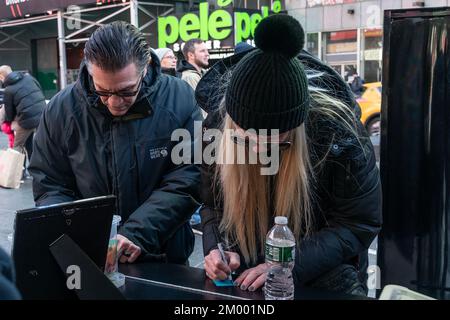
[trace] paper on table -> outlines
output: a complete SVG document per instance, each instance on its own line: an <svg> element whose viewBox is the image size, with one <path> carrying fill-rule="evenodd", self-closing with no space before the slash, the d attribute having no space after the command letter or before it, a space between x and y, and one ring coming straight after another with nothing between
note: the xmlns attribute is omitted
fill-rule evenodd
<svg viewBox="0 0 450 320"><path fill-rule="evenodd" d="M435 300L435 299L408 289L408 288L396 285L388 285L384 287L379 299L380 300Z"/></svg>

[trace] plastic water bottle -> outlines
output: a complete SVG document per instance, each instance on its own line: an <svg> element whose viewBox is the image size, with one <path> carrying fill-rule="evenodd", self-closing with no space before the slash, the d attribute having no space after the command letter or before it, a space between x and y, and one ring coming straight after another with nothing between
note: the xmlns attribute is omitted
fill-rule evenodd
<svg viewBox="0 0 450 320"><path fill-rule="evenodd" d="M121 218L119 215L114 215L113 217L108 248L107 257L105 268L105 275L112 281L115 286L119 288L125 284L125 276L118 271L118 258L119 260L117 249L118 243L117 236L118 228Z"/></svg>
<svg viewBox="0 0 450 320"><path fill-rule="evenodd" d="M295 261L295 248L296 242L293 234L287 225L288 221L287 217L277 216L275 219L275 225L268 233L266 237L265 252L265 261L269 264L270 268L268 272L264 288L265 300L292 300L294 297L294 285L292 275L292 271Z"/></svg>

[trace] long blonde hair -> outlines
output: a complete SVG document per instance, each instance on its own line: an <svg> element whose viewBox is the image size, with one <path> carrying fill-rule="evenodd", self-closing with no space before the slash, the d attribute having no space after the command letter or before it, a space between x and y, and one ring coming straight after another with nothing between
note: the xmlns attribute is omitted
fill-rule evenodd
<svg viewBox="0 0 450 320"><path fill-rule="evenodd" d="M304 124L288 133L292 146L281 153L281 159L278 173L274 176L260 175L261 164L218 164L216 168L216 180L221 188L224 206L222 219L219 228L229 243L238 245L247 263L253 264L257 261L258 253L262 252L264 244L264 239L267 233L271 217L280 215L288 217L290 227L298 239L302 231L308 233L311 229L311 210L310 181L312 173L307 144ZM222 157L233 148L237 148L229 136L223 135L220 145L218 156ZM224 131L228 129L237 130L237 126L227 114L223 126ZM274 205L272 209L271 205L272 201ZM232 152L236 156L237 152Z"/></svg>
<svg viewBox="0 0 450 320"><path fill-rule="evenodd" d="M215 174L215 186L220 186L220 193L223 197L223 214L219 227L220 232L224 235L230 246L237 245L241 252L247 264L257 264L258 254L262 254L264 249L264 240L274 216L286 216L289 222L289 226L298 240L310 235L314 229L313 201L316 172L320 170L320 166L325 160L333 142L339 140L339 137L329 137L330 144L329 149L320 159L315 158L314 164L311 160L314 155L310 154L310 140L307 135L305 122L301 126L289 132L291 147L281 153L281 159L278 173L274 176L265 176L260 173L261 164L217 164ZM310 88L311 98L311 109L308 115L307 121L315 121L319 118L331 125L336 124L359 140L355 125L356 118L353 111L346 105L323 91ZM218 158L224 157L233 148L238 148L226 133L221 138ZM222 130L230 129L235 130L239 128L227 114L223 118ZM223 100L221 108L225 108ZM233 151L233 156L238 153Z"/></svg>

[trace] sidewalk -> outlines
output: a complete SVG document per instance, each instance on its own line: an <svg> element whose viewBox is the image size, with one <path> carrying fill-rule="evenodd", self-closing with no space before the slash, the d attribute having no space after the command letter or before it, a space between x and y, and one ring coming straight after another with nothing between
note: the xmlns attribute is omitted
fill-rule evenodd
<svg viewBox="0 0 450 320"><path fill-rule="evenodd" d="M32 179L26 179L19 189L7 189L0 187L0 246L9 253L12 245L12 235L15 215L15 211L17 210L34 207L34 203L32 193ZM8 144L7 136L0 132L0 149L4 149L7 148Z"/></svg>
<svg viewBox="0 0 450 320"><path fill-rule="evenodd" d="M9 253L12 245L12 236L15 214L16 210L24 209L34 207L34 203L32 193L32 179L26 179L19 189L7 189L0 187L0 246Z"/></svg>

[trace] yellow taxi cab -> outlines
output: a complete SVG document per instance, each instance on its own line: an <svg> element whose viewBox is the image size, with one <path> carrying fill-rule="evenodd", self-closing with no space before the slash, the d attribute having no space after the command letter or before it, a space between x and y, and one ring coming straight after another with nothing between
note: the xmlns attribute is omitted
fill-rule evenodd
<svg viewBox="0 0 450 320"><path fill-rule="evenodd" d="M366 128L370 136L376 135L380 135L380 124L381 102L381 98L382 86L381 82L375 82L373 83L368 83L363 85L364 89L362 95L356 99L361 109L361 121Z"/></svg>

